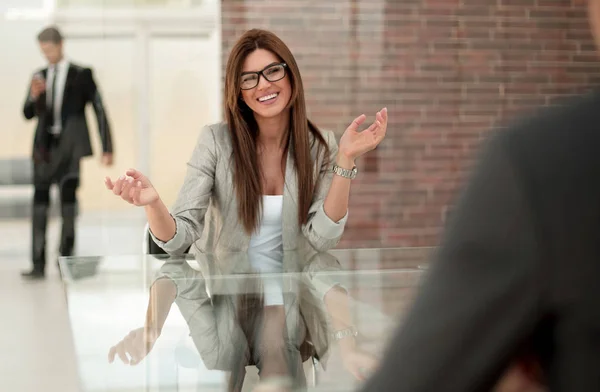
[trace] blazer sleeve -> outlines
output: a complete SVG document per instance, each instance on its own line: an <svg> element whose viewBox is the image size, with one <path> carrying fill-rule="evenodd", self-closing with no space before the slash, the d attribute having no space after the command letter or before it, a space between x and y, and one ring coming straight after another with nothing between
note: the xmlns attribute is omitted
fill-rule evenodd
<svg viewBox="0 0 600 392"><path fill-rule="evenodd" d="M432 392L487 391L491 390L525 342L530 338L541 319L542 293L538 241L531 205L522 175L510 157L509 139L504 135L497 135L491 139L458 202L437 255L402 326L391 342L379 369L365 385L363 391L407 391Z"/></svg>
<svg viewBox="0 0 600 392"><path fill-rule="evenodd" d="M93 107L97 120L98 126L98 130L104 154L105 153L113 153L113 145L111 131L107 113L99 90L94 79L92 70L89 68L84 68L82 72L82 79L87 101L91 103Z"/></svg>
<svg viewBox="0 0 600 392"><path fill-rule="evenodd" d="M187 165L187 170L182 188L181 188L171 213L176 223L176 232L173 238L165 242L158 240L150 230L150 234L157 245L170 254L181 254L201 237L204 227L204 219L212 196L217 159L215 138L211 128L207 126L202 129L191 157Z"/></svg>
<svg viewBox="0 0 600 392"><path fill-rule="evenodd" d="M333 174L331 167L335 160L338 151L338 147L333 132L329 131L324 134L329 150L329 159L322 161L314 197L309 212L307 223L302 226L302 232L310 244L318 251L326 251L333 248L337 245L343 234L348 217L348 212L340 221L335 222L328 217L324 210L324 202L332 182Z"/></svg>
<svg viewBox="0 0 600 392"><path fill-rule="evenodd" d="M36 115L37 117L36 106L36 101L34 101L31 97L31 92L30 94L31 86L31 81L30 81L27 88L26 97L23 107L23 113L24 117L28 120L33 119ZM40 98L45 97L45 93L38 98L39 100Z"/></svg>
<svg viewBox="0 0 600 392"><path fill-rule="evenodd" d="M202 359L203 364L208 370L219 369L224 370L230 368L236 355L240 351L239 339L235 341L234 336L238 337L242 334L233 322L235 319L233 311L229 313L230 319L220 320L214 307L227 306L227 301L224 297L216 301L216 306L212 302L206 290L206 280L201 272L193 269L185 261L167 262L161 268L157 279L170 278L177 287L177 295L175 303L188 326L191 338ZM181 355L182 351L174 353L176 357Z"/></svg>
<svg viewBox="0 0 600 392"><path fill-rule="evenodd" d="M339 260L333 255L327 252L318 252L311 256L307 255L303 256L310 259L303 271L310 285L318 295L319 299L323 302L327 293L336 286L347 291L347 289L341 282L339 275L343 270Z"/></svg>

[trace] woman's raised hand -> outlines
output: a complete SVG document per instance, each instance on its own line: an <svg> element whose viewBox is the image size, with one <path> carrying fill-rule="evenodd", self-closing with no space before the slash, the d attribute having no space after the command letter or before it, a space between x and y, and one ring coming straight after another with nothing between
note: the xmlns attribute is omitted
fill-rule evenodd
<svg viewBox="0 0 600 392"><path fill-rule="evenodd" d="M356 118L345 131L340 140L339 147L339 153L352 161L377 147L385 137L387 129L388 117L387 109L383 108L382 110L376 113L375 120L367 129L360 131L358 129L364 122L367 118L364 114Z"/></svg>
<svg viewBox="0 0 600 392"><path fill-rule="evenodd" d="M149 205L159 200L159 196L158 193L146 176L134 169L129 169L124 174L114 181L108 177L105 178L105 184L108 189L121 198L131 204L138 206L144 206Z"/></svg>

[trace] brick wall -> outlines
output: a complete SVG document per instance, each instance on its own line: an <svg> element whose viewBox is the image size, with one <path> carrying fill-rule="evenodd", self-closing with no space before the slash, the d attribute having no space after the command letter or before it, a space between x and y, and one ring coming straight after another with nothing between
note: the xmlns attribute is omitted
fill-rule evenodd
<svg viewBox="0 0 600 392"><path fill-rule="evenodd" d="M487 131L533 106L550 103L553 97L580 92L600 82L600 73L587 23L586 0L222 0L222 28L224 61L237 37L251 27L267 28L278 34L292 49L301 68L311 117L321 128L335 130L338 138L353 118L364 112L372 120L376 111L386 105L389 111L388 135L382 146L357 163L361 174L353 184L348 228L340 246L412 246L435 245L448 207L468 168L473 152Z"/></svg>

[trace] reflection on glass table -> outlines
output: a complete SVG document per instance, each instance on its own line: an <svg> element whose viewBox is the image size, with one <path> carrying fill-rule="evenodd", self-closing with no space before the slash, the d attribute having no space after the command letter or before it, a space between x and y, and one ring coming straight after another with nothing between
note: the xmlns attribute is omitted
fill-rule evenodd
<svg viewBox="0 0 600 392"><path fill-rule="evenodd" d="M428 259L430 249L367 249L363 250L337 250L321 254L312 250L263 253L257 252L189 255L181 256L152 255L61 258L61 263L77 357L82 391L295 391L304 390L327 391L353 391L374 370L390 334L398 324L424 270L420 268Z"/></svg>

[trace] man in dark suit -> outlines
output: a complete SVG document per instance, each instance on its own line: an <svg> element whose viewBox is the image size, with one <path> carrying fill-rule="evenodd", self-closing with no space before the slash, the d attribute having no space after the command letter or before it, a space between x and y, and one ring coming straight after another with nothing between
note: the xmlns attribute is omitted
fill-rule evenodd
<svg viewBox="0 0 600 392"><path fill-rule="evenodd" d="M366 384L363 391L459 392L490 391L511 364L520 358L535 358L539 365L542 383L552 392L600 391L600 91L565 101L558 107L545 109L491 136L450 218L442 244L412 308L392 341L379 369ZM596 42L600 42L600 0L589 0L589 11Z"/></svg>
<svg viewBox="0 0 600 392"><path fill-rule="evenodd" d="M43 30L38 36L40 48L49 63L47 67L35 73L31 82L23 110L24 116L28 119L38 118L33 144L34 188L32 231L32 270L22 273L23 277L29 279L44 278L46 259L46 233L48 210L50 202L50 186L54 183L59 185L61 204L62 228L59 253L63 256L68 256L72 254L75 242L75 220L77 212L77 203L76 192L79 185L80 162L81 158L93 155L88 128L85 116L85 108L88 103L92 103L98 122L98 128L103 149L102 164L111 166L113 147L107 115L90 69L68 62L63 56L63 38L58 28L50 27Z"/></svg>

